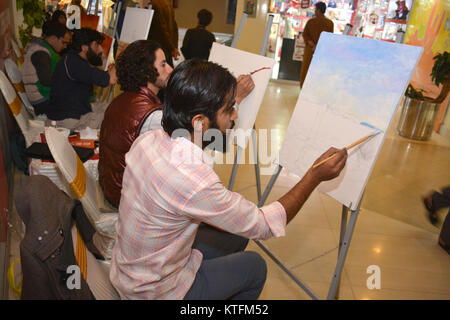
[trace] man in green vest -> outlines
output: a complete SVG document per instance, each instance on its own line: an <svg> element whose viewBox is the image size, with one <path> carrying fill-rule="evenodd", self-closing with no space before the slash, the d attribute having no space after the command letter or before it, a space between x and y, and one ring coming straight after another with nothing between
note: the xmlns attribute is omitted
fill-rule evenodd
<svg viewBox="0 0 450 320"><path fill-rule="evenodd" d="M23 72L22 72L25 91L34 109L36 115L45 114L49 106L51 78L56 65L60 58L59 53L65 49L70 44L71 38L71 33L65 26L55 21L45 22L42 29L43 34L43 38L34 38L28 43L25 49L26 53L24 57Z"/></svg>

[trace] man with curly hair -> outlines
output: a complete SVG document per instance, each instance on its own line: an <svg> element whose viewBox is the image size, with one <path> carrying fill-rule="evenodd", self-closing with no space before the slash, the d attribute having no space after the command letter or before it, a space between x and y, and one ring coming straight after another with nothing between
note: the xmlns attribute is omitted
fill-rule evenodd
<svg viewBox="0 0 450 320"><path fill-rule="evenodd" d="M129 44L117 60L116 69L119 84L123 93L116 97L107 108L101 127L100 136L100 156L98 168L99 172L99 181L106 199L113 205L118 207L121 194L123 173L125 168L125 155L129 150L135 139L141 134L149 130L161 128L162 104L157 95L161 89L166 87L169 77L173 69L167 62L160 44L151 40L139 40Z"/></svg>
<svg viewBox="0 0 450 320"><path fill-rule="evenodd" d="M124 92L113 100L106 110L100 133L100 156L98 168L99 172L99 181L106 199L114 206L119 207L121 195L123 174L125 169L125 156L136 138L148 131L162 129L162 104L157 95L161 89L165 89L173 69L167 62L164 52L160 44L151 40L138 40L127 46L116 62L118 82ZM254 83L250 75L240 75L237 79L236 103L238 104L254 89Z"/></svg>

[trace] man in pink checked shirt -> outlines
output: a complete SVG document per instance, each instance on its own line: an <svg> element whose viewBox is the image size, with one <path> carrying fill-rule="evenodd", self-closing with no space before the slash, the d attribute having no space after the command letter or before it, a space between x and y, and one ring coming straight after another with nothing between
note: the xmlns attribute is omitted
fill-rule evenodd
<svg viewBox="0 0 450 320"><path fill-rule="evenodd" d="M244 251L249 239L266 239L285 235L286 224L296 215L313 190L320 182L337 177L344 166L347 158L347 151L330 148L315 163L337 153L333 158L317 168L311 168L297 185L277 201L260 208L237 193L227 190L213 170L207 155L203 152L204 144L202 137L209 129L224 134L238 116L235 108L236 80L226 69L214 63L195 59L183 62L173 72L168 83L163 111L163 129L147 132L136 140L127 154L118 222L116 227L118 236L112 255L110 278L122 299L258 299L266 278L266 263L256 252Z"/></svg>

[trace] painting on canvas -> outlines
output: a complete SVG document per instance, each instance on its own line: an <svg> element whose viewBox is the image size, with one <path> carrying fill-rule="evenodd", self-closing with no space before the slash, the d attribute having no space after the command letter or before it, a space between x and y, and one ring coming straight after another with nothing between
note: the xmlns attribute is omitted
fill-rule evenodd
<svg viewBox="0 0 450 320"><path fill-rule="evenodd" d="M339 177L331 181L321 183L319 190L328 194L349 208L355 210L360 200L394 114L403 96L413 71L422 53L422 48L413 46L322 32L321 36L287 131L279 156L279 164L291 172L302 177L318 157L330 147L343 148L363 137L375 132L381 132L373 138L348 151L349 156L345 167Z"/></svg>

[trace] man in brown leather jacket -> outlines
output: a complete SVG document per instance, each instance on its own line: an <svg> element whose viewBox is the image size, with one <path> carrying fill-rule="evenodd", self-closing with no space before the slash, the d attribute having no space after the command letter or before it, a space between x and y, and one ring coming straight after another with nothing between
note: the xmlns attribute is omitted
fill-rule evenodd
<svg viewBox="0 0 450 320"><path fill-rule="evenodd" d="M159 43L151 40L139 40L130 44L119 57L116 64L118 82L124 92L114 99L106 110L100 133L100 156L98 168L99 172L99 181L106 199L113 205L118 207L120 200L123 174L125 167L125 155L129 150L135 139L141 134L149 130L161 128L162 104L157 95L160 90L166 87L172 68L167 62L165 55Z"/></svg>
<svg viewBox="0 0 450 320"><path fill-rule="evenodd" d="M161 121L162 117L162 104L157 96L158 92L166 87L173 68L167 63L165 55L160 45L152 40L138 40L127 46L116 62L117 77L123 93L114 99L107 109L101 127L99 145L100 149L98 169L99 173L99 181L106 199L114 206L118 207L120 202L123 175L125 168L125 155L130 149L134 141L141 135L150 130L162 129ZM236 103L238 104L254 89L254 83L250 75L240 75L237 79Z"/></svg>

